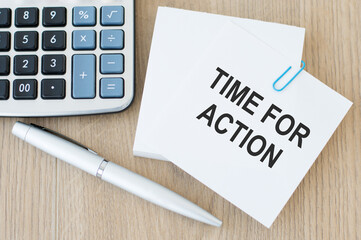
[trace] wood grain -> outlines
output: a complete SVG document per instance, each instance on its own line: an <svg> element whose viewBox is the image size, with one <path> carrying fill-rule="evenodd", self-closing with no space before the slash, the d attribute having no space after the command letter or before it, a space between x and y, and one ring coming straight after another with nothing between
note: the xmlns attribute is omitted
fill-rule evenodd
<svg viewBox="0 0 361 240"><path fill-rule="evenodd" d="M0 239L174 239L352 239L361 239L361 85L361 1L356 0L194 0L136 0L136 98L131 108L121 113L96 116L28 119L0 118ZM133 157L132 150L143 88L156 12L159 5L168 6L282 23L306 27L304 58L307 64L307 71L355 103L271 228L267 229L228 202L170 163ZM193 201L223 220L222 228L214 228L191 220L151 204L65 164L14 138L9 131L16 120L40 124L65 134L87 145L106 158L160 183Z"/></svg>

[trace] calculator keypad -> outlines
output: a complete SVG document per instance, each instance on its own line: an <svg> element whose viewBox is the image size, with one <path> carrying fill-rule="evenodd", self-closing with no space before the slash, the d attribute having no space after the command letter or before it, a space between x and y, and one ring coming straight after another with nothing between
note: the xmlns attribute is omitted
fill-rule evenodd
<svg viewBox="0 0 361 240"><path fill-rule="evenodd" d="M123 30L102 30L101 33L101 49L106 50L120 50L124 48L124 34Z"/></svg>
<svg viewBox="0 0 361 240"><path fill-rule="evenodd" d="M96 32L93 30L77 30L73 31L72 42L73 40L73 49L76 50L94 50L96 47Z"/></svg>
<svg viewBox="0 0 361 240"><path fill-rule="evenodd" d="M11 9L7 8L0 8L0 27L5 28L10 27L11 23Z"/></svg>
<svg viewBox="0 0 361 240"><path fill-rule="evenodd" d="M42 40L43 44L42 47L44 51L58 51L65 50L66 48L66 32L64 31L44 31L43 33Z"/></svg>
<svg viewBox="0 0 361 240"><path fill-rule="evenodd" d="M44 99L64 99L65 97L65 80L63 79L43 79L41 83L41 97Z"/></svg>
<svg viewBox="0 0 361 240"><path fill-rule="evenodd" d="M108 0L109 5L104 5L100 2L92 2L87 6L77 6L76 2L50 2L48 7L45 0L27 1L16 3L11 0L1 0L0 7L0 26L0 116L48 116L86 114L121 111L131 104L134 94L134 0L126 1L121 5L115 0Z"/></svg>
<svg viewBox="0 0 361 240"><path fill-rule="evenodd" d="M42 73L45 75L61 75L65 74L66 70L66 59L65 55L44 55L42 58Z"/></svg>
<svg viewBox="0 0 361 240"><path fill-rule="evenodd" d="M33 100L37 98L37 80L33 79L16 79L18 80L14 80L13 85L14 92L13 93L14 99L19 100Z"/></svg>
<svg viewBox="0 0 361 240"><path fill-rule="evenodd" d="M100 70L102 74L122 74L124 71L124 56L121 54L102 54L100 59Z"/></svg>
<svg viewBox="0 0 361 240"><path fill-rule="evenodd" d="M17 51L34 51L38 50L38 32L34 31L18 31L20 32L16 32L14 36L14 49Z"/></svg>
<svg viewBox="0 0 361 240"><path fill-rule="evenodd" d="M38 26L39 22L39 9L37 8L17 8L15 12L15 25L18 27L34 27Z"/></svg>
<svg viewBox="0 0 361 240"><path fill-rule="evenodd" d="M6 76L10 74L10 57L8 56L0 56L0 76Z"/></svg>
<svg viewBox="0 0 361 240"><path fill-rule="evenodd" d="M95 74L96 66L96 60L95 55L74 55L72 61L72 66L73 70L72 71L72 94L73 98L78 99L91 99L95 97L95 90L96 72Z"/></svg>
<svg viewBox="0 0 361 240"><path fill-rule="evenodd" d="M9 51L10 49L10 32L0 32L0 51Z"/></svg>
<svg viewBox="0 0 361 240"><path fill-rule="evenodd" d="M124 82L123 78L103 78L102 80L101 78L100 95L103 98L122 98L124 95Z"/></svg>
<svg viewBox="0 0 361 240"><path fill-rule="evenodd" d="M8 80L0 80L0 100L5 100L9 99L9 85L10 85Z"/></svg>
<svg viewBox="0 0 361 240"><path fill-rule="evenodd" d="M124 23L124 7L120 6L105 6L101 8L101 25L106 26L122 26Z"/></svg>
<svg viewBox="0 0 361 240"><path fill-rule="evenodd" d="M38 57L35 55L18 55L14 57L14 74L17 75L36 75L38 72Z"/></svg>
<svg viewBox="0 0 361 240"><path fill-rule="evenodd" d="M96 22L96 9L97 8L89 6L91 7L74 7L73 10L73 25L76 26L95 26Z"/></svg>
<svg viewBox="0 0 361 240"><path fill-rule="evenodd" d="M44 8L43 9L43 26L48 27L61 27L66 25L66 22L67 12L65 7L46 7Z"/></svg>

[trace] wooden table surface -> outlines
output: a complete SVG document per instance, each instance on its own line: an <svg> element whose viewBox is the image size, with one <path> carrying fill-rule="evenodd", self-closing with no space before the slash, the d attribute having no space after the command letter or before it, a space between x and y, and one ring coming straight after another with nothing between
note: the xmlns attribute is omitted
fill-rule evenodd
<svg viewBox="0 0 361 240"><path fill-rule="evenodd" d="M0 239L47 239L211 239L361 239L361 115L360 111L361 49L361 1L356 0L164 0L136 0L136 97L131 107L123 113L94 116L28 119L0 118ZM303 58L307 64L307 71L338 92L355 103L270 229L266 228L171 163L134 157L132 151L156 13L158 5L168 6L282 23L305 27L306 33ZM149 203L66 164L22 142L11 135L11 128L16 120L36 123L58 131L79 141L97 151L100 155L151 179L186 197L223 220L222 228L212 227L186 218Z"/></svg>

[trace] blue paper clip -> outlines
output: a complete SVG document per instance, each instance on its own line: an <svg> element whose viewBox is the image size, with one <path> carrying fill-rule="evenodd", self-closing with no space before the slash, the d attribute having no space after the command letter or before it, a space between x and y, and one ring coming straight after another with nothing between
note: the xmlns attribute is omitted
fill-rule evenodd
<svg viewBox="0 0 361 240"><path fill-rule="evenodd" d="M305 67L305 62L303 61L301 61L302 65L301 69L294 75L288 83L284 85L281 89L277 89L275 86L280 79L292 68L291 66L278 78L277 79L273 84L273 89L277 91L281 91L285 89L304 69Z"/></svg>

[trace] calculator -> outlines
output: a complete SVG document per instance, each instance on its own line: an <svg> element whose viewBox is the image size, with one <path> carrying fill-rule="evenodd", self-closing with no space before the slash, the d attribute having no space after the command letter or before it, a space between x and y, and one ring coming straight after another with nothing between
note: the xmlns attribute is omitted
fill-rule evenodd
<svg viewBox="0 0 361 240"><path fill-rule="evenodd" d="M26 0L0 0L0 116L19 117L37 117L82 115L118 112L127 108L132 102L135 90L134 53L134 0Z"/></svg>

